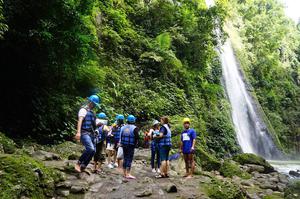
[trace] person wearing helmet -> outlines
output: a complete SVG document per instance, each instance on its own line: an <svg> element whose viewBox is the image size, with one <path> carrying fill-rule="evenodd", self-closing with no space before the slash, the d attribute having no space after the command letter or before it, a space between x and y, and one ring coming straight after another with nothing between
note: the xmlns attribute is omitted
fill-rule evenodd
<svg viewBox="0 0 300 199"><path fill-rule="evenodd" d="M114 149L113 156L113 162L110 167L111 168L115 167L119 167L119 169L121 169L122 161L122 159L118 158L117 160L117 154L118 148L120 145L120 135L121 127L125 125L124 124L125 116L120 114L116 116L116 120L115 125L114 124L112 128L113 142Z"/></svg>
<svg viewBox="0 0 300 199"><path fill-rule="evenodd" d="M184 130L183 131L181 134L181 141L180 150L184 157L186 170L186 175L185 173L184 177L191 178L193 175L195 168L194 153L195 149L196 137L196 133L194 129L190 127L191 122L189 118L184 118L183 121Z"/></svg>
<svg viewBox="0 0 300 199"><path fill-rule="evenodd" d="M107 125L108 122L106 114L102 112L97 115L96 124L98 128L97 129L97 135L95 141L96 147L96 151L94 157L94 172L97 173L103 173L101 166L104 163L105 159L104 153L105 140L107 135L110 131L110 129Z"/></svg>
<svg viewBox="0 0 300 199"><path fill-rule="evenodd" d="M159 129L160 125L159 121L155 120L154 121L152 127L149 131L149 135L151 139L151 164L152 172L155 173L155 172L160 173L160 164L159 147L159 139L158 139L160 132L159 134ZM156 160L156 165L155 162L155 158Z"/></svg>
<svg viewBox="0 0 300 199"><path fill-rule="evenodd" d="M157 137L160 138L159 143L160 158L161 162L161 167L160 171L161 171L160 175L155 176L158 178L166 178L170 176L168 176L169 164L169 154L171 147L171 132L170 128L169 121L168 117L164 116L162 118L161 116L160 122L162 125L159 131L160 133L161 134Z"/></svg>
<svg viewBox="0 0 300 199"><path fill-rule="evenodd" d="M121 128L121 135L120 133L121 138L120 143L121 141L121 145L123 148L123 153L124 157L123 166L123 173L125 178L130 179L135 179L135 177L130 173L131 171L131 166L133 159L134 154L134 150L138 143L139 135L139 133L138 135L139 129L134 125L136 120L136 119L133 115L129 115L127 118L127 124Z"/></svg>
<svg viewBox="0 0 300 199"><path fill-rule="evenodd" d="M84 145L85 149L83 153L76 164L75 165L75 169L78 173L79 172L83 171L88 165L94 155L95 151L94 141L95 137L96 123L95 124L96 117L92 109L96 107L99 107L100 102L100 98L96 95L91 95L88 99L88 103L80 109L78 115L77 132L75 136L75 140L80 140L83 145Z"/></svg>

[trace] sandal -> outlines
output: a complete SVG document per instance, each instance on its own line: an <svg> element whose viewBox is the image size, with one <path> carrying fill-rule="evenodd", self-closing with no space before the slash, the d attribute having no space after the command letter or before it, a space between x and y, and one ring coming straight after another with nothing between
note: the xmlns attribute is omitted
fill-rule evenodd
<svg viewBox="0 0 300 199"><path fill-rule="evenodd" d="M165 176L160 174L160 175L155 176L155 178L159 179L160 178L165 178Z"/></svg>
<svg viewBox="0 0 300 199"><path fill-rule="evenodd" d="M124 177L127 179L135 179L137 178L131 175Z"/></svg>

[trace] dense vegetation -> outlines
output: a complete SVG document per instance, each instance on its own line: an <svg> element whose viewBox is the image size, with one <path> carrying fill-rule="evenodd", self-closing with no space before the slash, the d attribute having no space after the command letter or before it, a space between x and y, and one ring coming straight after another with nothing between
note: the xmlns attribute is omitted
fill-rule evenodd
<svg viewBox="0 0 300 199"><path fill-rule="evenodd" d="M1 114L1 130L13 136L29 136L47 142L69 137L74 133L73 129L78 109L84 97L93 93L100 95L102 100L101 110L106 112L112 120L117 113L135 114L140 122L168 114L177 124L185 116L191 117L195 127L202 136L201 142L205 148L222 155L238 151L234 133L230 119L229 105L224 96L224 91L220 82L221 70L218 58L214 50L219 37L213 32L214 28L220 26L220 30L226 16L226 1L218 1L216 8L207 9L204 0L184 1L148 1L134 0L120 1L114 0L102 1L92 0L75 2L71 0L15 1L5 0L3 6L4 23L9 27L4 33L1 42L1 66L5 66L1 73L1 101L3 112L10 112L6 115Z"/></svg>
<svg viewBox="0 0 300 199"><path fill-rule="evenodd" d="M242 66L246 73L248 78L267 117L277 136L285 149L294 150L300 134L300 39L300 35L296 28L296 24L286 17L282 5L276 0L250 0L248 1L232 0L230 4L232 26L230 26L229 31L233 39L234 46Z"/></svg>

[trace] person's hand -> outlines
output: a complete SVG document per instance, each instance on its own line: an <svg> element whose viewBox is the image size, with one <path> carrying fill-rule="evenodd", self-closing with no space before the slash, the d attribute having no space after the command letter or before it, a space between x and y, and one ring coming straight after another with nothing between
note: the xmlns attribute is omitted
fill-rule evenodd
<svg viewBox="0 0 300 199"><path fill-rule="evenodd" d="M79 141L80 139L81 133L79 132L77 132L74 138L75 138L76 141Z"/></svg>
<svg viewBox="0 0 300 199"><path fill-rule="evenodd" d="M194 147L191 147L191 153L194 153L195 151Z"/></svg>

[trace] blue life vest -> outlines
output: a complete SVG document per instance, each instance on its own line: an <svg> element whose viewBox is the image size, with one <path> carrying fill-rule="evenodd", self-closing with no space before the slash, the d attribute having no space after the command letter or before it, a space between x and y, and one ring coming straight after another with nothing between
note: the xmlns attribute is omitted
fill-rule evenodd
<svg viewBox="0 0 300 199"><path fill-rule="evenodd" d="M104 141L106 138L106 136L104 130L103 131L104 125L103 125L99 127L98 130L99 133L97 137L97 143Z"/></svg>
<svg viewBox="0 0 300 199"><path fill-rule="evenodd" d="M123 126L117 126L112 128L112 133L114 137L115 142L119 142L120 138L121 127Z"/></svg>
<svg viewBox="0 0 300 199"><path fill-rule="evenodd" d="M85 132L93 133L96 128L96 124L95 123L96 117L94 113L90 110L86 109L87 111L87 113L83 120L81 128L82 131Z"/></svg>
<svg viewBox="0 0 300 199"><path fill-rule="evenodd" d="M168 125L166 124L162 125L166 128L167 132L167 134L162 137L159 141L159 145L162 146L171 146L171 131Z"/></svg>
<svg viewBox="0 0 300 199"><path fill-rule="evenodd" d="M134 131L136 127L137 126L130 124L128 124L124 126L121 129L121 144L124 145L135 145L135 138Z"/></svg>

